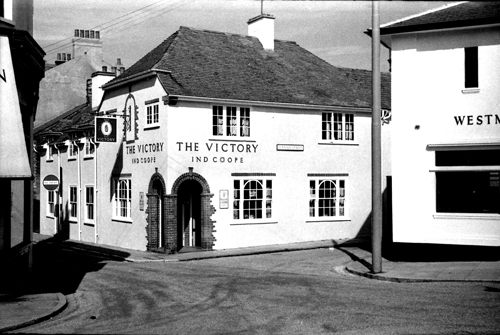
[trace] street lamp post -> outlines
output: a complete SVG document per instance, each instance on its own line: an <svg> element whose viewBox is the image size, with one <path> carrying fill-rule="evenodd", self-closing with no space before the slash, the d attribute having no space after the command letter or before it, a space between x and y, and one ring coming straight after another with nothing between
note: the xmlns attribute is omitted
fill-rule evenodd
<svg viewBox="0 0 500 335"><path fill-rule="evenodd" d="M380 38L379 15L379 2L375 0L372 3L372 74L373 78L372 83L373 104L372 109L372 273L378 273L382 272L382 259L381 255L382 233L382 207L381 184L381 95L380 91L381 87L380 70Z"/></svg>

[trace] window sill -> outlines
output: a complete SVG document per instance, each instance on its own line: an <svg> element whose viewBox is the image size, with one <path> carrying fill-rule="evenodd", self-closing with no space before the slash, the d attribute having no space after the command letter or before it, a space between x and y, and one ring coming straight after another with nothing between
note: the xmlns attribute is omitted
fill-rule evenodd
<svg viewBox="0 0 500 335"><path fill-rule="evenodd" d="M46 162L49 163L55 161L52 159L47 159Z"/></svg>
<svg viewBox="0 0 500 335"><path fill-rule="evenodd" d="M85 226L89 226L93 227L96 225L94 224L96 223L87 221L85 222L84 223Z"/></svg>
<svg viewBox="0 0 500 335"><path fill-rule="evenodd" d="M114 222L119 222L132 224L133 223L132 219L128 218L121 218L113 217L112 220Z"/></svg>
<svg viewBox="0 0 500 335"><path fill-rule="evenodd" d="M68 161L72 161L76 160L76 157L68 157Z"/></svg>
<svg viewBox="0 0 500 335"><path fill-rule="evenodd" d="M88 156L84 156L84 160L89 160L94 159L94 158L93 154L92 156L90 155Z"/></svg>
<svg viewBox="0 0 500 335"><path fill-rule="evenodd" d="M222 136L208 140L211 141L217 141L236 142L246 142L253 143L257 142L255 140L251 140L247 137L231 136Z"/></svg>
<svg viewBox="0 0 500 335"><path fill-rule="evenodd" d="M160 124L153 124L145 126L143 130L151 130L158 129L160 128Z"/></svg>
<svg viewBox="0 0 500 335"><path fill-rule="evenodd" d="M307 223L314 223L319 222L317 223L328 222L333 222L346 221L350 221L352 220L348 217L322 217L320 218L308 218L304 221Z"/></svg>
<svg viewBox="0 0 500 335"><path fill-rule="evenodd" d="M465 88L467 89L462 89L462 94L473 94L480 93L480 89L478 88Z"/></svg>
<svg viewBox="0 0 500 335"><path fill-rule="evenodd" d="M46 218L51 219L55 219L55 216L51 215L46 215Z"/></svg>
<svg viewBox="0 0 500 335"><path fill-rule="evenodd" d="M235 221L229 225L232 226L251 225L278 224L278 222L276 221L267 221L264 219L255 219L253 220L243 220Z"/></svg>
<svg viewBox="0 0 500 335"><path fill-rule="evenodd" d="M355 146L359 146L359 144L358 142L350 141L323 141L325 142L320 142L317 144L322 145L338 145Z"/></svg>
<svg viewBox="0 0 500 335"><path fill-rule="evenodd" d="M464 220L469 220L473 219L480 220L500 220L500 214L489 213L485 214L479 213L437 213L433 214L433 219L442 219L447 220L445 219Z"/></svg>
<svg viewBox="0 0 500 335"><path fill-rule="evenodd" d="M69 222L73 224L77 224L78 223L78 219L73 217L72 217L68 219Z"/></svg>

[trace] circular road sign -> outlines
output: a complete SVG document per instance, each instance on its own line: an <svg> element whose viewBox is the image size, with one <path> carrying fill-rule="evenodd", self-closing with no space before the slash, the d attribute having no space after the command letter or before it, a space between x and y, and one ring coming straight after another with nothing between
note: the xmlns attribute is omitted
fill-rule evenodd
<svg viewBox="0 0 500 335"><path fill-rule="evenodd" d="M47 175L43 180L43 186L48 190L54 190L58 188L59 186L59 180L57 176L53 175Z"/></svg>

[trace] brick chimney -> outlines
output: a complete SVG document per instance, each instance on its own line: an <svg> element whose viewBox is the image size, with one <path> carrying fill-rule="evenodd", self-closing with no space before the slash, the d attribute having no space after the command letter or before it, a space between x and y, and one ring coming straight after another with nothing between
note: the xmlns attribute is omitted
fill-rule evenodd
<svg viewBox="0 0 500 335"><path fill-rule="evenodd" d="M274 16L267 14L261 14L258 16L253 18L248 21L248 35L253 37L257 37L260 41L264 49L269 50L274 50Z"/></svg>

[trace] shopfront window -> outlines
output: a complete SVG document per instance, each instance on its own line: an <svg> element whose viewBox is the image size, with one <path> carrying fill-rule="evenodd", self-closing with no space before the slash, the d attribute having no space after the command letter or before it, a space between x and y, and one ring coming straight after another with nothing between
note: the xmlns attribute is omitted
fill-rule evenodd
<svg viewBox="0 0 500 335"><path fill-rule="evenodd" d="M500 166L500 150L461 150L459 151L436 151L436 167L439 169L436 172L436 211L439 213L478 213L482 214L493 213L500 214L500 172L497 167Z"/></svg>

